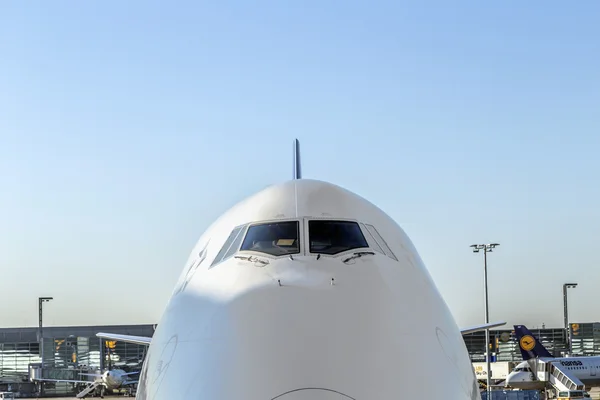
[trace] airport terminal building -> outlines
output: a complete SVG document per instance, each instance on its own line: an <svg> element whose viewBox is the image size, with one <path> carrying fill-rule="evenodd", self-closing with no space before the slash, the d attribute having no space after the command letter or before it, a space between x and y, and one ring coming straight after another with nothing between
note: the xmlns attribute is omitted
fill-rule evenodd
<svg viewBox="0 0 600 400"><path fill-rule="evenodd" d="M600 323L572 323L569 327L571 338L571 355L584 356L600 355ZM490 330L490 341L489 345L493 356L491 361L522 362L522 357L514 335L512 329ZM560 357L569 350L567 333L564 328L529 328L531 331L554 356ZM463 336L472 362L484 362L486 353L485 330Z"/></svg>
<svg viewBox="0 0 600 400"><path fill-rule="evenodd" d="M42 331L43 341L39 341L39 329L34 327L18 328L0 328L0 391L18 391L24 394L39 392L42 388L44 395L74 395L77 391L77 386L71 383L58 383L50 382L38 383L32 382L30 378L34 376L39 378L81 380L80 372L95 372L116 368L129 372L140 370L148 347L129 343L105 341L94 336L99 332L107 332L140 336L152 336L154 329L153 325L120 326L82 326L60 327L44 327ZM42 350L44 356L42 365Z"/></svg>
<svg viewBox="0 0 600 400"><path fill-rule="evenodd" d="M500 383L504 381L515 366L523 361L518 345L512 329L501 329L499 330L490 330L490 342L491 376L492 382ZM600 356L600 323L572 323L569 327L571 338L571 356ZM485 330L466 335L463 337L477 377L482 382L487 379L486 350ZM563 328L529 328L530 331L539 339L547 350L556 357L564 356L569 350L567 331Z"/></svg>
<svg viewBox="0 0 600 400"><path fill-rule="evenodd" d="M20 391L23 395L42 392L45 396L60 395L75 395L80 389L74 383L36 382L33 378L81 380L80 372L99 371L116 368L131 372L140 370L146 354L147 346L128 343L102 340L96 337L96 333L103 332L152 337L155 327L152 325L93 326L44 327L42 331L43 341L39 341L39 329L34 327L20 328L0 328L0 391ZM509 371L522 360L512 329L490 330L490 347L493 361L498 370ZM569 328L572 341L572 355L600 355L600 322L598 323L572 323ZM564 328L529 328L555 356L562 356L568 349L568 337ZM485 362L486 344L484 331L464 335L464 340L478 377L486 379L476 365ZM492 377L500 379L505 372L496 373L493 369ZM42 350L44 356L42 365Z"/></svg>

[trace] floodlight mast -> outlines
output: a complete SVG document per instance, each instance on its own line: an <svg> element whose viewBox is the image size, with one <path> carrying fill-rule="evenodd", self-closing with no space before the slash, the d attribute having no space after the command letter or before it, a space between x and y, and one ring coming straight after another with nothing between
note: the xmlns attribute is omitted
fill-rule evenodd
<svg viewBox="0 0 600 400"><path fill-rule="evenodd" d="M492 252L493 248L494 248L500 245L497 243L491 243L487 244L474 244L470 246L473 250L474 253L478 253L482 249L484 253L484 286L485 308L485 323L488 324L489 322L488 288L487 271L487 253ZM491 390L491 376L490 353L490 336L489 329L485 329L486 351L487 378L486 383L487 399L490 400Z"/></svg>
<svg viewBox="0 0 600 400"><path fill-rule="evenodd" d="M38 335L40 356L42 367L42 371L44 367L44 351L43 328L43 303L53 300L53 297L38 297L39 319L39 330ZM43 383L40 388L43 394Z"/></svg>
<svg viewBox="0 0 600 400"><path fill-rule="evenodd" d="M567 288L576 288L578 284L576 283L564 283L563 286L563 296L564 318L564 327L566 334L569 356L571 355L572 351L572 339L569 327L568 320L568 309Z"/></svg>

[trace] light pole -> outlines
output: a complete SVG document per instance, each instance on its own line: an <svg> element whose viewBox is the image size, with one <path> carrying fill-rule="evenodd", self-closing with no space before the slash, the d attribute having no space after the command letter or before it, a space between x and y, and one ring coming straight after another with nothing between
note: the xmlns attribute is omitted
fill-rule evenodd
<svg viewBox="0 0 600 400"><path fill-rule="evenodd" d="M572 347L570 331L568 323L568 311L567 288L576 288L578 284L576 283L564 283L563 286L563 296L564 318L564 328L565 328L568 347L569 357L572 351Z"/></svg>
<svg viewBox="0 0 600 400"><path fill-rule="evenodd" d="M44 367L44 349L43 342L44 344L43 335L43 329L42 325L43 317L43 303L46 302L53 300L53 297L40 297L38 298L39 306L39 332L40 350L40 354L42 366L42 371Z"/></svg>
<svg viewBox="0 0 600 400"><path fill-rule="evenodd" d="M500 245L497 243L492 243L490 244L474 244L470 246L473 250L474 253L478 253L481 250L483 250L484 256L484 285L485 307L485 323L488 324L489 322L488 288L487 275L487 253L492 252L493 248ZM490 400L491 387L490 389L491 381L490 350L490 336L489 329L485 329L486 353L487 378L486 385L487 396L487 400Z"/></svg>

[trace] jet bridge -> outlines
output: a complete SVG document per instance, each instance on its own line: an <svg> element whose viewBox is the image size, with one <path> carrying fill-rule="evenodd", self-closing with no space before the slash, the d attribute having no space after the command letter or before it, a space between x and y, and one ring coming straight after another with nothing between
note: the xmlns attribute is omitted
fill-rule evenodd
<svg viewBox="0 0 600 400"><path fill-rule="evenodd" d="M532 371L537 371L536 376L539 381L548 383L555 389L559 391L580 390L585 390L585 386L571 371L566 368L561 368L561 365L557 363L556 364L551 361L542 361L538 359L534 360L533 359L529 361Z"/></svg>

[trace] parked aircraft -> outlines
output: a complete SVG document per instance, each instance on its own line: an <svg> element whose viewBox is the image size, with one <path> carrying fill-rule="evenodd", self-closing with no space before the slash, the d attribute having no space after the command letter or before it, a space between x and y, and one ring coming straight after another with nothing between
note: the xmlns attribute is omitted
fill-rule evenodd
<svg viewBox="0 0 600 400"><path fill-rule="evenodd" d="M481 325L460 330L411 241L399 225L375 205L342 187L322 181L302 179L298 144L296 140L294 156L294 179L265 189L234 206L209 227L194 247L152 338L98 332L102 338L149 345L137 391L137 400L183 399L200 396L212 400L330 400L355 399L384 400L406 398L480 399L478 384L461 334L501 326L504 322ZM389 192L400 193L410 189L390 180ZM268 152L257 158L248 159L250 163L269 161ZM347 159L354 164L368 162L357 155ZM426 369L437 376L435 385Z"/></svg>
<svg viewBox="0 0 600 400"><path fill-rule="evenodd" d="M83 398L97 390L100 391L100 396L103 397L106 390L111 391L119 389L125 386L138 382L138 380L127 380L128 375L138 374L140 371L129 372L119 369L112 369L100 374L92 373L82 373L79 375L90 376L94 376L96 379L92 381L88 380L53 379L47 378L43 378L35 379L38 381L57 382L67 382L87 385L76 397Z"/></svg>
<svg viewBox="0 0 600 400"><path fill-rule="evenodd" d="M536 359L550 364L554 364L583 383L588 388L600 386L600 356L568 357L555 357L547 350L533 333L523 325L514 325L515 333L523 359L508 376L506 380L506 386L519 389L542 389L546 386L547 382L538 378L536 372L532 370L532 365L531 361Z"/></svg>

